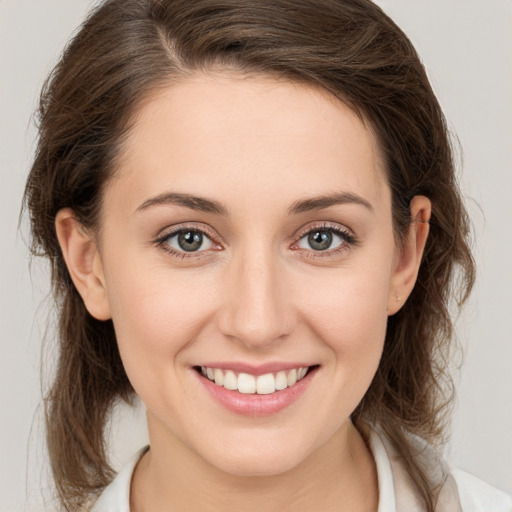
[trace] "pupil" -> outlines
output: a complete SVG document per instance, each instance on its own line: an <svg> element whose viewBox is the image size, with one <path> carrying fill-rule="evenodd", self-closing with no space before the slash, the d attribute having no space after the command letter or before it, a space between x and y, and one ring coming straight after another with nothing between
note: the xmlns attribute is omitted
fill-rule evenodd
<svg viewBox="0 0 512 512"><path fill-rule="evenodd" d="M308 241L311 247L315 250L321 251L329 248L332 242L332 233L325 231L319 231L309 234Z"/></svg>
<svg viewBox="0 0 512 512"><path fill-rule="evenodd" d="M192 231L184 231L179 234L178 239L178 243L181 249L188 252L194 251L198 250L201 246L203 241L203 236L201 233Z"/></svg>

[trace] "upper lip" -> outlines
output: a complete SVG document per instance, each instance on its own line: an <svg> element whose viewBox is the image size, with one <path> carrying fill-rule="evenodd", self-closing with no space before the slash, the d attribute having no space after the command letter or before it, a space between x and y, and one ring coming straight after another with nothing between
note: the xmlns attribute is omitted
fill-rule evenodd
<svg viewBox="0 0 512 512"><path fill-rule="evenodd" d="M256 376L273 373L312 366L314 365L310 363L300 362L280 362L278 361L261 364L254 364L243 362L230 362L221 361L217 362L206 362L201 364L200 366L225 370L231 370L237 373L246 373Z"/></svg>

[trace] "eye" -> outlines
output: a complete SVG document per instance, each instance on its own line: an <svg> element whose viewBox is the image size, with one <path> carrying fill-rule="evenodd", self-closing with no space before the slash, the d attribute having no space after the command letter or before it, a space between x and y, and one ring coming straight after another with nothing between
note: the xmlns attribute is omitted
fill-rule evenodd
<svg viewBox="0 0 512 512"><path fill-rule="evenodd" d="M299 240L298 247L305 249L312 249L316 251L325 251L329 249L333 249L339 246L343 242L339 236L334 234L330 231L326 231L314 230Z"/></svg>
<svg viewBox="0 0 512 512"><path fill-rule="evenodd" d="M296 248L318 252L335 252L342 249L346 246L356 244L354 236L347 231L338 227L322 226L310 229L302 235L296 244Z"/></svg>
<svg viewBox="0 0 512 512"><path fill-rule="evenodd" d="M199 252L205 251L213 248L214 245L210 237L200 230L194 229L180 229L159 239L158 244L170 252L186 253Z"/></svg>

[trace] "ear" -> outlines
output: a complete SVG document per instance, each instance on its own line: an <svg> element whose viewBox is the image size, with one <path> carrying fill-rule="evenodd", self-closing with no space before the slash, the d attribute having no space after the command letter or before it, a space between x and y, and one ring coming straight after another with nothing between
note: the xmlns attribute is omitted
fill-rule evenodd
<svg viewBox="0 0 512 512"><path fill-rule="evenodd" d="M64 208L57 213L55 224L57 236L65 262L74 285L81 296L87 309L92 316L99 320L107 320L111 318L110 308L108 300L101 257L94 239L78 221L70 208Z"/></svg>
<svg viewBox="0 0 512 512"><path fill-rule="evenodd" d="M411 221L409 231L403 242L402 246L397 251L397 255L395 260L388 300L388 315L392 315L399 311L412 291L416 282L417 277L429 231L429 222L431 215L431 202L426 196L415 196L410 203Z"/></svg>

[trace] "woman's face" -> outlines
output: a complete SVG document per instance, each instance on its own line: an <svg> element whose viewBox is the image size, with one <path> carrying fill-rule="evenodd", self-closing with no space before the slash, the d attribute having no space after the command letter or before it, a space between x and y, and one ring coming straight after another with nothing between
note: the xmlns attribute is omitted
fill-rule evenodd
<svg viewBox="0 0 512 512"><path fill-rule="evenodd" d="M395 305L401 257L394 243L390 193L376 141L370 130L349 108L326 93L308 86L266 78L213 75L197 77L161 90L141 107L130 135L124 145L118 171L105 189L100 244L95 269L105 290L105 316L112 316L122 359L132 385L147 407L152 445L167 441L223 470L240 475L277 474L297 466L349 426L349 417L369 387L381 358L388 314L399 307Z"/></svg>

